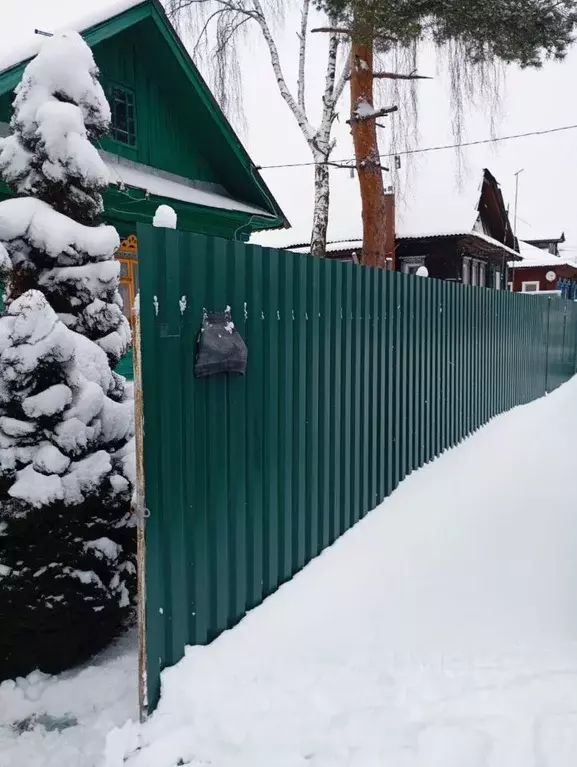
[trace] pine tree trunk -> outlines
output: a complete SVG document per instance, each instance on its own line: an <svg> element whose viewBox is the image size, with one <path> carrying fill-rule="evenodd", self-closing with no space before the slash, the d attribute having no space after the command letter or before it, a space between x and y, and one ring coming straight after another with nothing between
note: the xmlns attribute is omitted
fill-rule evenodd
<svg viewBox="0 0 577 767"><path fill-rule="evenodd" d="M363 235L363 264L382 268L386 267L386 217L385 194L379 155L376 119L356 120L356 110L363 101L374 106L373 83L373 62L374 56L373 43L361 42L353 40L351 52L351 124L362 203Z"/></svg>
<svg viewBox="0 0 577 767"><path fill-rule="evenodd" d="M315 192L314 209L313 226L311 238L311 255L323 258L326 254L326 248L330 195L330 187L329 170L326 165L317 164L315 167Z"/></svg>

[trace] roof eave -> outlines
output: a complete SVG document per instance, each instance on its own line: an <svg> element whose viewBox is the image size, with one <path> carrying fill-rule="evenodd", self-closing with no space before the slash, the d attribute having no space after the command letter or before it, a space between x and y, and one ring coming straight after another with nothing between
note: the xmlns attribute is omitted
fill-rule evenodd
<svg viewBox="0 0 577 767"><path fill-rule="evenodd" d="M479 232L471 231L434 234L432 233L427 234L425 233L417 235L400 235L396 238L398 242L409 241L420 241L446 239L468 239L476 242L485 244L485 252L490 248L507 254L508 260L522 260L522 256L518 252L514 251L508 246L493 239Z"/></svg>

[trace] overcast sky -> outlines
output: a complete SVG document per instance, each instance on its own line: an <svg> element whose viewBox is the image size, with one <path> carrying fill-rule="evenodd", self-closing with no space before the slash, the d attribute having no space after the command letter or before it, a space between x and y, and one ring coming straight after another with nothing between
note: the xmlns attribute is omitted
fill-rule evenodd
<svg viewBox="0 0 577 767"><path fill-rule="evenodd" d="M477 178L481 169L487 166L500 183L506 203L514 201L514 175L521 167L518 210L520 235L525 238L554 237L566 232L569 247L577 247L577 227L575 181L577 173L577 129L543 136L515 140L462 150L468 173L461 180L464 190L471 186L471 177ZM547 63L540 72L508 68L496 133L501 136L559 127L577 123L577 99L571 97L577 77L577 53L576 49L561 63ZM288 109L277 92L267 64L266 51L259 45L250 55L251 76L246 80L245 100L249 121L247 144L255 160L261 165L310 161L310 153ZM416 146L427 147L453 143L447 75L430 51L425 52L418 71L434 76L435 80L419 83L419 135ZM293 224L296 241L309 238L312 204L312 168L262 171L264 176ZM332 205L330 236L336 239L360 235L360 208L358 198L358 181L350 178L348 171L333 170ZM412 171L404 183L425 185L433 196L444 193L450 186L456 195L457 170L454 150L415 156ZM490 104L480 103L467 109L466 140L491 138ZM326 40L316 39L310 54L309 71L311 78L310 97L319 93L326 54ZM296 76L296 17L281 36L281 48L291 84ZM352 157L352 143L346 124L348 104L343 102L342 117L337 133L339 141L334 157ZM382 152L389 151L387 131L380 131ZM407 223L407 227L418 231L420 222Z"/></svg>
<svg viewBox="0 0 577 767"><path fill-rule="evenodd" d="M462 188L467 188L483 167L489 168L501 185L505 200L513 205L515 172L521 168L519 203L519 234L526 238L557 236L564 230L568 239L567 246L577 251L577 224L574 182L577 172L577 129L543 136L515 140L463 150L469 177L465 174ZM310 161L310 153L290 112L278 93L264 46L256 33L250 37L241 56L245 84L244 99L248 130L241 135L255 162L260 165ZM550 129L577 123L577 100L574 95L577 76L577 49L561 64L547 63L541 71L520 71L510 68L502 95L502 113L495 129L498 136ZM64 0L9 0L11 7L0 24L0 60L12 46L32 37L35 26L49 31L77 21L79 15L106 5L119 5L105 0ZM453 143L447 79L428 50L418 68L436 79L419 83L420 113L418 148ZM284 237L285 241L309 240L312 209L312 167L263 170L264 176L293 225L294 231ZM360 236L360 211L357 179L351 179L348 171L333 170L332 178L331 238ZM410 193L410 184L426 185L432 195L447 194L447 205L452 204L447 189L456 182L455 151L419 155L413 163L402 194ZM324 35L316 35L310 48L308 66L310 119L316 119L325 66L327 42ZM293 12L276 32L288 83L295 88L298 16ZM490 138L490 104L479 103L467 110L466 140ZM348 106L345 98L342 104L342 117L336 131L338 142L334 158L352 157L352 144L346 123ZM389 151L389 131L381 131L381 152Z"/></svg>

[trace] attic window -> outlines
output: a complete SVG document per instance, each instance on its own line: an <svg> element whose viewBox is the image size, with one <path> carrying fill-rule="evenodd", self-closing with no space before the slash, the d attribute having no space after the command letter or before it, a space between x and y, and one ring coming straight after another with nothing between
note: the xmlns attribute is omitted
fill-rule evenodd
<svg viewBox="0 0 577 767"><path fill-rule="evenodd" d="M109 94L109 100L111 111L111 138L130 147L136 147L136 123L135 100L134 93L130 90L121 86L115 85L110 87Z"/></svg>

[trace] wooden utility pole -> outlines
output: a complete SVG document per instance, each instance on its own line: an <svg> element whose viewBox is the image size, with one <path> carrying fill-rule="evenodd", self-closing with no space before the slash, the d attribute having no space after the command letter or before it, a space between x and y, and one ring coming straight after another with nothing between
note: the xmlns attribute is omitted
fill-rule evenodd
<svg viewBox="0 0 577 767"><path fill-rule="evenodd" d="M374 110L374 47L372 36L368 35L361 41L352 40L350 70L351 100L351 125L362 204L363 236L363 251L362 264L385 269L387 256L386 249L387 231L385 193L377 137L377 118L387 112Z"/></svg>
<svg viewBox="0 0 577 767"><path fill-rule="evenodd" d="M381 165L377 135L378 119L397 111L397 107L374 108L374 79L409 80L431 79L415 72L401 73L383 71L374 72L374 50L375 30L371 22L372 15L364 4L360 4L351 28L332 26L316 28L311 31L351 37L351 48L349 72L351 99L351 115L349 120L354 144L356 168L358 173L362 205L363 237L362 264L395 271L395 236L394 197L385 193L382 172L389 170ZM394 43L393 38L386 38L389 42Z"/></svg>

